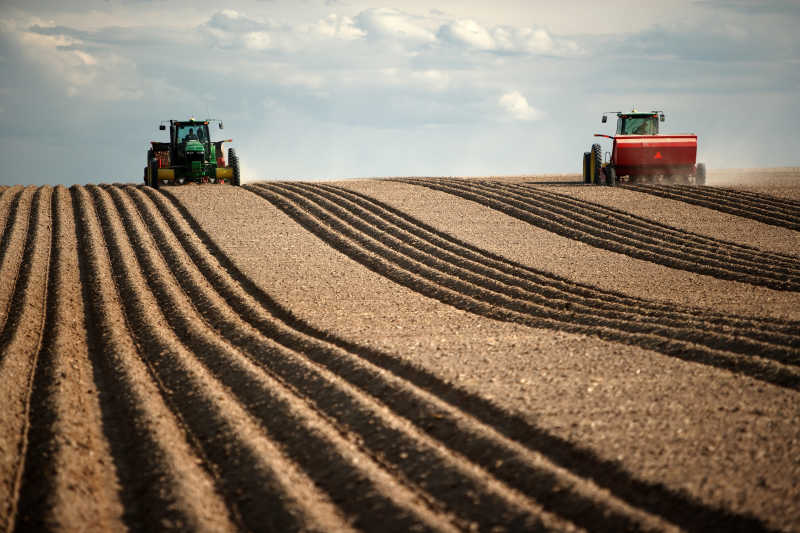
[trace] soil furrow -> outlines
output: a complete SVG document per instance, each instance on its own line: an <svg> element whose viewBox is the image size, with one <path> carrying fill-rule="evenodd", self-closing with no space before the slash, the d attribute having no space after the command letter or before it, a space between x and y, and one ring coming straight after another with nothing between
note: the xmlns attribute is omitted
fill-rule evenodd
<svg viewBox="0 0 800 533"><path fill-rule="evenodd" d="M403 529L447 529L447 523L420 508L418 498L407 493L314 412L280 383L259 370L228 343L222 340L182 292L170 275L159 275L136 281L135 254L145 272L171 272L161 258L145 252L156 248L143 240L147 230L129 212L125 222L114 217L109 223L117 235L125 226L135 246L123 246L118 235L114 236L113 253L118 254L120 267L126 270L124 278L129 281L130 313L141 321L140 331L153 331L158 326L148 323L145 310L154 306L172 310L163 317L180 339L159 338L155 335L141 335L141 343L153 344L152 349L171 352L170 360L161 362L157 371L181 403L185 402L185 419L196 431L212 460L224 460L231 447L236 448L236 456L242 457L241 471L234 470L231 465L219 464L222 482L241 480L248 484L244 500L238 503L244 518L253 529L271 519L275 530L313 529L322 531L345 528L345 521L323 494L316 494L315 485L327 491L357 528L374 529L386 519ZM268 478L283 476L290 464L277 453L253 442L228 441L218 453L212 448L216 434L258 434L262 426L269 437L279 442L284 452L306 472L308 480L298 473L276 481ZM261 341L251 348L266 358L274 357ZM239 398L241 409L225 398L225 389ZM271 501L274 517L264 516L264 501ZM343 499L337 488L341 485L349 486L352 493ZM110 216L115 210L103 198L99 198ZM255 477L253 467L264 463L262 475ZM147 285L153 291L152 302L147 296ZM258 421L249 419L244 410ZM195 356L202 365L192 362Z"/></svg>
<svg viewBox="0 0 800 533"><path fill-rule="evenodd" d="M406 385L395 378L387 384L387 378L364 367L358 358L311 339L305 339L290 331L280 332L255 305L241 317L253 323L269 337L281 336L283 342L302 350L305 355L325 366L316 366L280 353L262 359L263 363L312 400L329 416L344 424L346 431L356 434L363 445L372 449L394 470L445 503L448 509L467 520L460 525L466 529L472 522L482 529L503 525L514 529L538 529L542 526L522 511L530 505L493 481L458 457L460 453L438 446L421 433L432 424L442 426L447 413L420 398ZM654 521L616 502L604 503L602 496L598 501L583 493L586 488L571 495L572 485L586 483L571 480L570 476L534 467L523 477L517 467L514 483L546 501L558 511L565 511L570 519L579 511L576 522L590 527L601 519L611 528L617 530L641 529ZM442 432L451 444L457 443L457 450L463 449L465 441L480 441L471 445L472 455L481 454L481 462L486 464L490 451L500 449L500 455L490 455L512 461L514 455L480 431L465 434L453 420L451 430ZM393 403L416 427L410 426L380 404L387 398L394 399ZM565 530L568 524L545 515L544 528ZM357 379L357 387L366 387L370 398L329 371L337 372L347 380ZM536 463L518 456L515 464ZM265 341L255 337L251 342L257 346ZM221 318L213 315L211 319L218 324ZM173 263L180 264L180 258L174 258ZM246 331L236 335L247 336Z"/></svg>
<svg viewBox="0 0 800 533"><path fill-rule="evenodd" d="M600 326L592 326L574 322L569 315L551 317L552 311L534 314L530 312L536 306L524 306L526 311L520 312L522 302L509 302L508 298L491 294L453 277L434 271L421 263L413 262L390 249L377 246L368 236L355 234L343 223L336 223L331 215L321 214L321 219L304 213L303 209L316 210L308 201L294 195L303 208L296 208L290 200L261 186L252 190L272 203L331 246L378 273L413 290L463 310L496 319L521 323L531 326L594 335L604 339L636 345L689 361L698 362L749 375L781 386L795 389L800 388L800 376L797 369L759 357L745 357L676 340L637 332L624 332ZM497 301L512 308L500 307ZM375 255L373 250L378 250L381 255ZM352 239L342 235L353 235ZM284 190L283 195L291 195Z"/></svg>
<svg viewBox="0 0 800 533"><path fill-rule="evenodd" d="M778 213L768 212L755 208L749 202L733 202L725 201L703 194L694 194L690 191L686 191L671 187L667 187L636 185L623 185L623 187L636 191L700 206L759 221L768 224L783 227L794 230L800 230L800 223L795 217L781 217Z"/></svg>
<svg viewBox="0 0 800 533"><path fill-rule="evenodd" d="M83 303L78 269L77 242L69 192L60 186L54 190L51 213L53 223L49 280L47 288L47 309L42 346L38 357L31 398L30 426L15 529L19 531L53 529L119 530L124 527L121 520L122 506L117 494L117 481L110 452L102 434L100 408L93 385L84 329Z"/></svg>
<svg viewBox="0 0 800 533"><path fill-rule="evenodd" d="M20 481L28 441L27 437L32 383L42 337L46 303L51 237L50 204L52 189L48 187L36 188L31 202L27 234L19 271L8 307L8 317L0 334L0 404L3 410L3 420L0 424L0 449L5 457L0 462L0 501L3 507L0 511L0 522L10 529L16 517ZM17 216L25 216L24 211Z"/></svg>
<svg viewBox="0 0 800 533"><path fill-rule="evenodd" d="M296 332L282 331L280 326L272 323L268 314L258 308L257 303L243 303L237 306L244 315L235 318L249 322L265 333L265 337L249 332L219 309L209 313L208 319L227 330L231 341L252 353L255 360L303 394L328 416L344 426L343 432L357 435L359 441L393 470L447 505L452 511L466 520L462 526L476 523L482 528L503 524L520 526L531 520L523 514L514 515L514 507L528 507L525 503L459 458L459 454L435 444L417 428L410 426L382 405L380 399L385 397L386 384L378 387L385 393L375 397L366 396L356 388L321 365L310 363L304 356L280 350L270 353L269 357L259 356L252 347L263 346L269 337L283 337L284 343L304 350L314 360L323 359L330 367L341 369L346 357L352 360L354 355L340 352L334 347L303 338ZM179 269L178 279L189 279L193 275L180 267L188 263L178 255L171 258L170 263ZM223 288L221 295L227 301L245 299L232 288ZM565 524L558 525L549 522L547 528L563 529ZM198 292L196 282L194 287L185 287L188 293ZM374 383L377 377L371 373L365 380ZM502 504L497 498L511 498L511 503ZM394 394L409 395L402 388ZM605 516L608 523L614 523L613 516ZM198 299L209 299L207 295L197 294ZM162 235L157 241L168 240ZM156 218L151 213L146 219Z"/></svg>
<svg viewBox="0 0 800 533"><path fill-rule="evenodd" d="M233 526L226 504L216 491L211 477L199 465L202 461L186 440L187 435L167 404L170 394L152 375L141 359L141 352L134 342L123 308L124 297L117 289L99 220L87 189L75 186L72 191L79 242L79 256L89 352L103 416L103 428L111 450L120 484L120 498L124 507L123 520L127 528L138 530L169 529L186 529L210 531L229 531L241 528Z"/></svg>
<svg viewBox="0 0 800 533"><path fill-rule="evenodd" d="M708 275L723 279L743 282L779 290L800 290L800 284L780 276L747 269L731 269L731 265L681 254L669 249L639 243L621 238L613 233L601 228L586 226L576 226L573 221L560 217L556 218L548 214L531 211L530 205L490 192L483 191L472 185L433 182L429 180L397 180L408 183L443 191L481 204L548 231L598 247L639 259L691 272Z"/></svg>
<svg viewBox="0 0 800 533"><path fill-rule="evenodd" d="M509 197L538 209L552 210L568 219L587 227L599 225L609 228L611 233L625 240L653 246L675 253L689 260L700 258L704 261L714 260L726 268L750 270L755 269L766 270L775 275L799 278L798 258L755 249L747 249L739 244L706 238L656 223L648 219L603 206L535 188L502 184L495 182L470 182L484 191L497 195L501 192ZM459 184L450 179L449 183Z"/></svg>
<svg viewBox="0 0 800 533"><path fill-rule="evenodd" d="M24 189L19 185L4 192L0 198L0 221L2 221L2 229L0 232L0 265L3 264L7 249L11 238L14 225L17 221L16 213L18 209L22 193Z"/></svg>
<svg viewBox="0 0 800 533"><path fill-rule="evenodd" d="M598 215L593 219L609 221L611 225L622 228L626 227L658 239L664 239L677 245L689 249L696 249L698 253L719 256L725 259L735 258L743 264L764 265L767 259L776 270L784 268L790 272L799 270L797 257L761 249L734 242L727 241L675 228L622 210L548 191L540 187L524 185L500 185L503 189L519 193L522 198L539 199L543 197L548 200L578 211Z"/></svg>
<svg viewBox="0 0 800 533"><path fill-rule="evenodd" d="M337 207L316 199L317 204L310 204L312 193L308 190L303 198L288 191L294 186L280 185L279 190L301 203L319 219L325 221L353 241L357 242L371 252L384 257L407 271L414 272L439 285L509 311L542 319L554 325L569 326L577 325L659 337L675 341L701 343L712 349L724 349L748 355L758 355L783 363L794 364L798 362L798 351L764 344L737 337L708 334L707 336L690 328L677 328L671 330L658 323L647 323L639 320L636 314L626 323L619 313L608 318L586 311L584 307L572 301L570 306L554 307L548 299L487 280L481 275L474 275L463 268L445 263L438 258L418 253L415 247L406 245L401 239L388 236L386 224L378 228L373 228L344 213ZM331 213L338 221L331 223Z"/></svg>
<svg viewBox="0 0 800 533"><path fill-rule="evenodd" d="M495 440L485 438L487 427L500 438L512 439L507 447L521 446L586 479L591 479L623 500L678 524L696 528L698 524L732 530L760 530L764 527L758 520L707 506L659 484L645 482L633 477L615 462L600 459L594 454L535 426L521 417L500 409L488 401L451 384L399 358L340 338L330 332L317 329L300 319L274 300L240 270L220 249L188 211L169 191L162 191L172 203L167 205L163 195L146 188L146 192L173 228L178 239L215 287L224 286L229 275L261 307L309 339L332 343L357 356L361 362L353 358L329 361L319 355L324 351L305 348L301 351L362 389L382 399L392 409L413 421L436 438L456 448L499 478L514 486L538 479L537 468L529 471L519 459L498 464L492 457L505 457L509 451L496 448ZM465 411L484 424L469 437L455 429L464 425L463 420L452 426L442 414L452 412L459 417ZM439 407L439 411L429 412L409 391L407 384L415 384L417 392ZM555 498L555 505L567 504L566 515L580 513L580 509L562 496ZM291 339L281 336L275 339L297 348ZM230 304L238 298L227 294L223 288L221 292ZM402 379L398 388L388 388L386 384ZM533 493L549 488L533 487ZM246 317L253 314L246 311L238 311ZM374 372L378 372L384 379L376 379Z"/></svg>
<svg viewBox="0 0 800 533"><path fill-rule="evenodd" d="M0 333L1 333L9 316L9 308L22 266L23 255L28 236L30 219L33 215L30 208L32 198L36 189L32 187L18 190L10 206L0 245L0 278L3 282L0 286ZM4 354L0 353L0 362Z"/></svg>
<svg viewBox="0 0 800 533"><path fill-rule="evenodd" d="M644 229L626 222L630 215L620 216L607 211L595 217L585 214L591 212L591 204L578 201L574 203L564 202L557 196L545 201L537 197L536 190L528 189L528 194L518 194L519 189L491 183L457 180L439 180L449 185L464 189L481 191L487 197L527 210L533 207L534 213L558 220L557 226L577 228L579 232L623 245L649 251L659 257L675 260L690 265L711 265L725 274L738 273L751 276L755 274L774 281L798 284L800 277L797 258L788 257L775 258L773 253L749 253L745 258L730 243L718 242L714 245L699 248L683 235L676 237L665 231ZM558 207L559 203L566 203L568 208Z"/></svg>
<svg viewBox="0 0 800 533"><path fill-rule="evenodd" d="M557 297L563 294L573 295L609 310L637 309L642 313L661 317L665 316L692 321L698 327L703 327L702 321L716 325L748 330L748 334L756 335L760 332L774 332L786 335L795 335L798 330L798 323L773 319L769 320L757 317L746 317L716 313L711 310L679 307L671 304L643 299L604 290L567 279L545 271L534 269L477 247L438 230L401 211L360 192L331 185L315 184L314 186L343 195L360 206L402 228L406 231L439 247L526 282L526 287L535 287L547 295Z"/></svg>
<svg viewBox="0 0 800 533"><path fill-rule="evenodd" d="M680 185L675 185L675 189L698 196L704 195L728 204L741 205L763 214L792 219L800 219L800 210L796 202L767 195L718 187L688 187Z"/></svg>
<svg viewBox="0 0 800 533"><path fill-rule="evenodd" d="M515 298L520 298L558 311L572 313L574 320L604 318L612 320L627 320L629 328L639 331L647 331L650 327L642 320L644 316L660 325L675 328L670 336L703 343L713 347L738 347L738 351L745 353L769 352L773 347L746 343L740 344L744 334L757 341L792 348L800 347L800 336L768 334L754 327L748 330L741 327L732 332L729 328L710 328L701 316L689 321L666 313L652 313L645 307L611 305L601 300L589 299L567 292L554 291L514 275L509 275L473 254L466 254L403 224L399 226L390 218L379 218L364 210L364 203L352 203L345 191L333 190L341 196L335 196L320 186L290 185L292 189L322 195L358 218L347 220L396 251L412 249L411 255L403 253L438 269L434 262L425 260L427 256L413 253L414 249L421 250L430 256L459 268L453 273L460 278ZM788 358L798 355L796 350L779 350ZM698 330L707 329L714 336L704 338ZM472 278L459 269L466 269L478 276ZM393 242L383 238L384 234L393 236L398 240ZM494 280L504 285L486 283L486 279ZM413 248L405 247L404 242L412 243Z"/></svg>
<svg viewBox="0 0 800 533"><path fill-rule="evenodd" d="M788 211L795 211L795 216L800 216L800 201L793 200L750 191L725 187L715 187L713 190L719 194L729 195L736 199L746 198L762 204L778 207Z"/></svg>

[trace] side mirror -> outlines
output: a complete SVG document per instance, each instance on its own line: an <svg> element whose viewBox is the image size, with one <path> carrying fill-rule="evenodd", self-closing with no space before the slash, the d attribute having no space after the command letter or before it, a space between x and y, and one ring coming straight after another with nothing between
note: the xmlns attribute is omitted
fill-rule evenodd
<svg viewBox="0 0 800 533"><path fill-rule="evenodd" d="M604 115L603 114L601 122L604 123L608 122L607 121L607 117L608 116Z"/></svg>
<svg viewBox="0 0 800 533"><path fill-rule="evenodd" d="M221 122L219 122L219 129L224 129L224 124Z"/></svg>
<svg viewBox="0 0 800 533"><path fill-rule="evenodd" d="M165 130L165 125L161 124L160 126L159 124L159 130L163 130L161 131Z"/></svg>

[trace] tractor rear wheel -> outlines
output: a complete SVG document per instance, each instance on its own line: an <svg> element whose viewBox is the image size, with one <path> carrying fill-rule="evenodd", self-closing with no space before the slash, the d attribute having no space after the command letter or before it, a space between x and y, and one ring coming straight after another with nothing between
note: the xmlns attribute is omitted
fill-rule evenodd
<svg viewBox="0 0 800 533"><path fill-rule="evenodd" d="M239 160L234 148L230 148L228 152L228 165L232 168L233 172L233 176L232 183L235 186L240 186L240 175Z"/></svg>
<svg viewBox="0 0 800 533"><path fill-rule="evenodd" d="M152 159L150 165L150 183L147 184L155 189L159 189L160 185L160 182L158 178L158 159Z"/></svg>
<svg viewBox="0 0 800 533"><path fill-rule="evenodd" d="M602 150L600 144L593 144L591 148L590 160L591 174L591 180L593 184L597 185L601 183L602 161Z"/></svg>
<svg viewBox="0 0 800 533"><path fill-rule="evenodd" d="M696 168L695 185L701 186L705 185L706 181L706 168L703 163L699 163Z"/></svg>
<svg viewBox="0 0 800 533"><path fill-rule="evenodd" d="M152 148L148 150L147 155L147 165L144 169L144 181L145 185L149 185L148 176L148 172L150 165L151 161L155 158L154 157L153 149Z"/></svg>
<svg viewBox="0 0 800 533"><path fill-rule="evenodd" d="M591 156L590 152L584 152L583 157L583 179L584 183L591 183L590 155Z"/></svg>

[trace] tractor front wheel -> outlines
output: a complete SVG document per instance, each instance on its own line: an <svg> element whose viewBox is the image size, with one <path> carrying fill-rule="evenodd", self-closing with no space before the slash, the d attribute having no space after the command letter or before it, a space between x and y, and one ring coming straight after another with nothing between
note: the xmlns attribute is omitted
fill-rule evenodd
<svg viewBox="0 0 800 533"><path fill-rule="evenodd" d="M602 160L602 147L598 144L593 144L591 148L590 162L591 174L591 182L596 185L601 184Z"/></svg>
<svg viewBox="0 0 800 533"><path fill-rule="evenodd" d="M234 148L230 148L228 152L228 165L232 168L233 174L232 184L235 186L240 186L240 175L239 160Z"/></svg>

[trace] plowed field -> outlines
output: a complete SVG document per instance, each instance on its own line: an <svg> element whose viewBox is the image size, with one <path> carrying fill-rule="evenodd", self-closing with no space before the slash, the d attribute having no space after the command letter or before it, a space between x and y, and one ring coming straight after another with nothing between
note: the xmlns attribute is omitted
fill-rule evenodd
<svg viewBox="0 0 800 533"><path fill-rule="evenodd" d="M198 186L150 188L126 184L78 187L4 187L0 197L0 530L415 531L800 531L800 172L769 181L706 187L640 185L614 188L584 186L561 178L466 179L444 178L252 183L243 187Z"/></svg>

